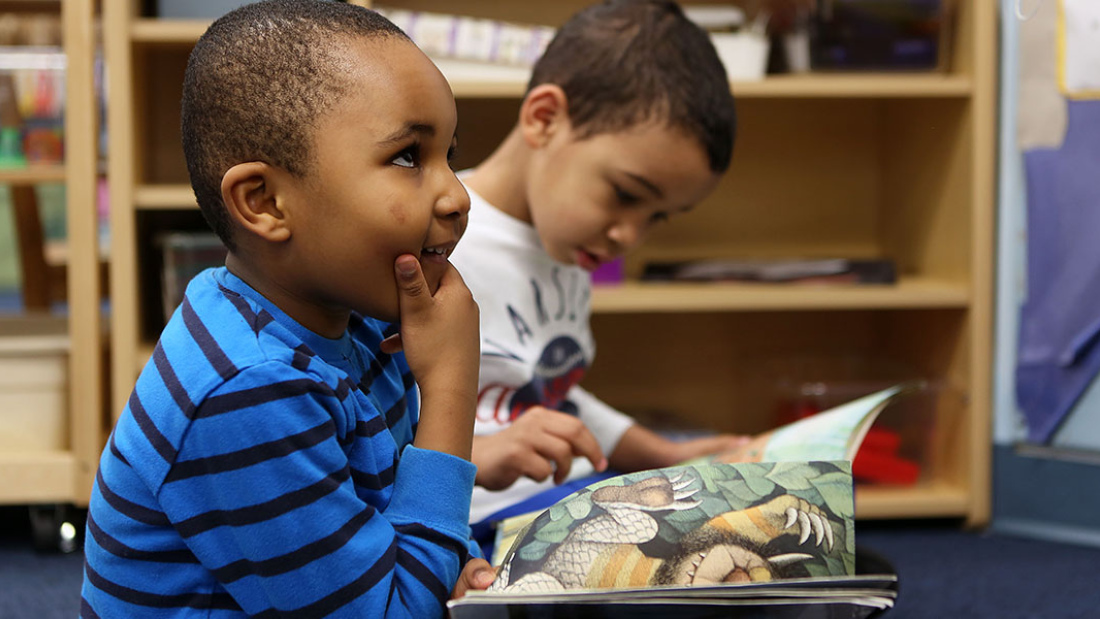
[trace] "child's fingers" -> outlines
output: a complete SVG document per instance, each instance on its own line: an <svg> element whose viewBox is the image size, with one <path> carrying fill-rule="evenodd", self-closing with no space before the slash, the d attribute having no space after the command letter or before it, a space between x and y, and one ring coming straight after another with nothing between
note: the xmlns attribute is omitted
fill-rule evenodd
<svg viewBox="0 0 1100 619"><path fill-rule="evenodd" d="M431 298L430 290L424 277L419 261L412 254L404 254L395 259L395 266L396 278L402 315L406 312L407 304L409 310L417 309L419 303ZM412 305L408 305L411 301Z"/></svg>
<svg viewBox="0 0 1100 619"><path fill-rule="evenodd" d="M530 451L516 458L520 474L533 480L538 482L542 482L551 477L556 471L554 462L537 451Z"/></svg>
<svg viewBox="0 0 1100 619"><path fill-rule="evenodd" d="M452 599L461 598L468 590L483 590L488 588L496 577L496 570L485 559L473 558L464 567L457 583L452 592Z"/></svg>
<svg viewBox="0 0 1100 619"><path fill-rule="evenodd" d="M583 422L571 416L567 416L576 423L567 423L555 424L549 427L549 431L567 441L571 447L573 455L583 457L589 460L597 472L603 472L607 467L607 461L595 437Z"/></svg>
<svg viewBox="0 0 1100 619"><path fill-rule="evenodd" d="M564 439L551 433L541 436L535 448L539 456L553 466L553 476L555 484L560 484L568 478L574 456L571 444Z"/></svg>
<svg viewBox="0 0 1100 619"><path fill-rule="evenodd" d="M601 472L607 468L607 461L595 437L583 422L575 416L542 407L533 407L520 416L520 421L529 417L531 422L538 424L539 432L552 441L543 441L538 449L542 455L553 460L557 467L555 474L555 483L562 483L567 477L574 457L584 457L590 461L596 471Z"/></svg>

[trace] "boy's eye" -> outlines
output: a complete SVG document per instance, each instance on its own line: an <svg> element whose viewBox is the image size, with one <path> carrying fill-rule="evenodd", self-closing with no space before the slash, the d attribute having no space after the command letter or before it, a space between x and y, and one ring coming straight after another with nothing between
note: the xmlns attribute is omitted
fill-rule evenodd
<svg viewBox="0 0 1100 619"><path fill-rule="evenodd" d="M617 186L614 186L615 195L620 204L627 205L627 206L636 204L641 201L637 196Z"/></svg>
<svg viewBox="0 0 1100 619"><path fill-rule="evenodd" d="M653 214L650 218L650 224L656 224L665 222L669 220L669 214L665 212L658 212Z"/></svg>
<svg viewBox="0 0 1100 619"><path fill-rule="evenodd" d="M404 149L393 158L392 162L401 167L412 168L419 167L420 162L419 151L419 145L412 145Z"/></svg>

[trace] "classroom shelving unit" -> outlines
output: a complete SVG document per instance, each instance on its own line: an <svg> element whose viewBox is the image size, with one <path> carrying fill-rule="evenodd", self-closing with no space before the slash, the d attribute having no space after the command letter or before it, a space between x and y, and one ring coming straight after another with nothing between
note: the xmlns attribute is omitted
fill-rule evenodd
<svg viewBox="0 0 1100 619"><path fill-rule="evenodd" d="M780 76L731 85L738 102L739 135L731 171L703 205L658 232L626 264L627 282L594 291L594 328L601 353L585 384L610 403L627 411L666 411L693 425L746 432L765 430L774 422L775 391L763 369L798 356L902 365L938 386L934 421L928 426L922 480L914 486L860 486L856 511L861 518L948 517L977 525L989 520L991 315L992 297L996 3L962 0L955 4L948 68L939 72L900 74L819 74ZM150 240L157 230L203 226L187 181L178 135L180 85L188 51L210 22L143 17L135 0L105 0L107 70L111 85L112 297L113 410L120 411L164 321L157 300L158 255ZM841 257L893 259L900 275L897 285L808 287L753 285L647 283L637 278L646 261L703 258ZM460 117L460 168L480 161L512 127L525 81L488 71L451 78ZM496 2L489 0L391 0L385 7L459 14L523 23L558 25L587 2Z"/></svg>
<svg viewBox="0 0 1100 619"><path fill-rule="evenodd" d="M65 182L67 200L67 291L68 311L65 317L38 315L5 317L0 325L0 348L10 371L26 370L30 381L44 353L65 359L63 387L67 413L62 421L67 439L61 449L12 448L0 452L0 504L30 504L40 517L34 520L36 543L50 544L57 506L87 505L105 433L105 374L103 321L100 306L100 257L96 203L98 171L98 129L94 63L97 53L95 0L25 0L7 3L4 10L61 14L63 50L66 57L65 154L64 165L38 165L0 170L0 181L16 190L47 182ZM5 414L17 411L0 411L0 421Z"/></svg>

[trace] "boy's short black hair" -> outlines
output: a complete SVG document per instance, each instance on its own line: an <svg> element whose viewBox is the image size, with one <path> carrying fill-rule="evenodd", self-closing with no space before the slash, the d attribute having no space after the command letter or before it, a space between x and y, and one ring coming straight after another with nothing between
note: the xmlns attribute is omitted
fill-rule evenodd
<svg viewBox="0 0 1100 619"><path fill-rule="evenodd" d="M312 142L317 120L326 113L350 90L345 76L350 68L348 57L341 52L351 38L394 37L408 38L402 31L376 12L345 3L328 0L268 0L245 5L216 20L197 42L186 65L181 108L181 129L184 152L195 196L206 220L230 250L235 249L228 214L221 198L221 178L231 166L250 161L267 162L302 177L311 170Z"/></svg>
<svg viewBox="0 0 1100 619"><path fill-rule="evenodd" d="M527 91L546 82L560 86L566 94L570 122L581 138L624 130L647 121L662 121L697 138L706 151L713 172L723 173L730 164L736 124L734 104L726 72L707 34L687 18L675 2L660 0L609 0L582 10L570 18L559 30L535 66Z"/></svg>

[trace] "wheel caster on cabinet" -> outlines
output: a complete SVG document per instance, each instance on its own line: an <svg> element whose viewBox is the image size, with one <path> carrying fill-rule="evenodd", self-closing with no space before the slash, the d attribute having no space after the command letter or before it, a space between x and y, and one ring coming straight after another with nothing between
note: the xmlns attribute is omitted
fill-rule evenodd
<svg viewBox="0 0 1100 619"><path fill-rule="evenodd" d="M29 505L30 522L34 548L39 552L70 553L79 550L82 545L84 518L82 511L68 504L51 504L47 505Z"/></svg>

